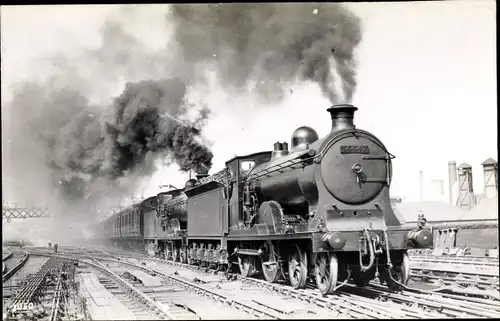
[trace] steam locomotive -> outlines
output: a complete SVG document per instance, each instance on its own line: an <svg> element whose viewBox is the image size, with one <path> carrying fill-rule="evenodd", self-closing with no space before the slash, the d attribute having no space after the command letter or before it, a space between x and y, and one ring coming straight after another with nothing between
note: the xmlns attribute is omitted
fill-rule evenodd
<svg viewBox="0 0 500 321"><path fill-rule="evenodd" d="M389 196L393 156L376 136L366 131L356 128L353 121L357 108L351 105L336 105L326 110L331 114L332 130L326 137L319 139L317 133L310 127L300 127L293 134L289 151L287 143L276 143L273 150L235 157L227 161L225 170L211 176L201 173L186 183L184 188L161 193L112 216L104 226L106 238L120 244L141 244L153 254L159 252L167 259L192 264L228 269L238 266L243 277L261 274L269 283L285 279L296 289L305 287L308 278L313 277L320 292L324 295L335 291L349 280L353 280L358 286L363 286L377 277L391 289L401 289L409 280L409 262L408 249L433 247L433 235L424 222L413 227L403 226L392 209Z"/></svg>

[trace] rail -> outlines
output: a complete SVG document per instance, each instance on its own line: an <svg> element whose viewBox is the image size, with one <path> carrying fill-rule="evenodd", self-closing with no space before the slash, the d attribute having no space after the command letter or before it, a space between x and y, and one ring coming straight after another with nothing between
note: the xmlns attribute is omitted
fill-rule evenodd
<svg viewBox="0 0 500 321"><path fill-rule="evenodd" d="M13 253L12 252L8 253L5 257L4 255L2 261L5 261L9 259L13 256Z"/></svg>
<svg viewBox="0 0 500 321"><path fill-rule="evenodd" d="M500 307L496 301L475 298L445 293L422 293L408 290L398 293L389 292L384 286L372 282L367 288L359 288L352 286L338 292L335 297L323 298L313 294L295 290L279 284L273 284L253 278L247 278L237 274L233 275L244 282L258 285L304 300L322 304L326 307L334 307L338 309L355 311L359 313L359 317L402 317L423 318L449 316L454 317L474 316L479 317L496 318L500 317ZM390 309L385 309L383 304L374 305L373 301L352 291L358 291L366 293L371 292L376 297L383 300L390 301L400 307L400 312L396 312ZM206 270L196 266L154 258L142 257L125 254L125 256L146 261L153 261L200 271ZM353 293L355 297L350 297Z"/></svg>
<svg viewBox="0 0 500 321"><path fill-rule="evenodd" d="M48 274L55 270L60 270L63 263L61 259L52 259L54 260L49 260L43 264L35 275L29 278L27 282L23 287L19 293L18 292L13 300L13 306L21 306L38 301L38 297L41 296L41 288L44 284L46 278Z"/></svg>
<svg viewBox="0 0 500 321"><path fill-rule="evenodd" d="M253 278L245 278L238 274L230 274L229 276L239 279L243 282L257 285L270 290L330 309L334 309L339 313L346 314L354 317L383 318L409 318L458 317L468 316L494 318L500 317L500 308L497 301L469 297L462 295L455 295L447 293L429 293L422 291L405 290L397 293L391 292L381 285L373 282L364 288L354 287L349 287L338 292L333 296L321 297L313 290L311 285L302 290L295 290L288 286L277 284L273 284ZM207 272L205 268L176 262L141 256L130 253L111 253L101 250L92 253L97 256L106 256L98 260L109 261L130 266L161 277L186 288L204 295L214 296L213 291L207 290L188 281L181 280L171 275L165 275L155 269L148 268L142 265L127 261L126 257L146 261L150 261ZM239 303L229 301L221 295L217 300L234 305ZM120 256L119 260L110 258ZM380 301L384 299L387 303Z"/></svg>
<svg viewBox="0 0 500 321"><path fill-rule="evenodd" d="M472 264L477 265L475 264L494 266L499 266L499 259L495 257L489 257L467 256L447 256L441 255L443 256L421 255L417 255L415 256L410 256L410 260L413 262L451 263L454 264Z"/></svg>
<svg viewBox="0 0 500 321"><path fill-rule="evenodd" d="M473 317L499 318L500 316L499 306L486 301L454 295L440 294L428 294L416 293L412 291L403 291L399 293L392 293L386 292L381 285L371 284L370 287L362 290L366 291L370 291L387 299L405 304L410 304L433 309L446 316L456 317L475 316Z"/></svg>
<svg viewBox="0 0 500 321"><path fill-rule="evenodd" d="M3 273L2 277L3 283L10 279L27 261L28 261L30 253L26 253L26 254L22 260L15 266L11 269Z"/></svg>
<svg viewBox="0 0 500 321"><path fill-rule="evenodd" d="M366 301L360 300L361 297L351 297L347 295L342 295L334 297L322 297L317 295L316 291L306 292L288 287L278 284L272 284L264 281L249 277L249 278L235 274L232 276L245 283L254 285L271 290L282 295L286 294L291 297L309 303L313 303L321 307L331 310L335 310L341 314L348 315L358 318L378 318L411 317L415 317L419 314L400 313L396 311L387 309L373 303L368 305ZM193 270L205 270L197 266L153 258L148 258L135 256L129 256L132 258L138 258L147 261L153 261L166 264L185 268ZM125 263L122 259L121 263Z"/></svg>
<svg viewBox="0 0 500 321"><path fill-rule="evenodd" d="M255 315L259 315L262 317L274 319L279 319L275 314L271 314L257 309L238 301L231 300L226 297L215 292L210 290L205 289L191 282L183 280L179 278L169 275L167 275L159 271L147 268L143 266L129 262L107 258L99 258L102 260L110 261L124 265L127 265L141 270L149 274L153 273L157 276L170 282L183 287L187 290L190 290L203 295L208 296L217 301L225 303L240 310L249 311L253 312Z"/></svg>
<svg viewBox="0 0 500 321"><path fill-rule="evenodd" d="M89 257L87 261L80 258L76 258L76 260L84 264L89 265L103 272L108 275L118 283L125 289L127 294L132 295L136 299L138 299L141 304L145 305L164 318L171 320L175 318L168 312L164 310L162 307L152 300L142 292L137 289L131 284L103 265L90 255L87 254L83 256ZM55 257L62 257L64 258L68 256L58 254L60 255L49 253L33 253L33 255Z"/></svg>
<svg viewBox="0 0 500 321"><path fill-rule="evenodd" d="M61 292L62 284L62 270L59 270L59 272L57 278L58 279L54 293L54 297L52 302L51 309L50 321L54 321L58 320L59 311L60 307Z"/></svg>
<svg viewBox="0 0 500 321"><path fill-rule="evenodd" d="M98 259L87 253L80 254L72 253L73 258L84 264L90 265L105 272L118 282L125 286L133 293L143 301L149 303L150 306L153 306L169 319L175 319L175 316L165 310L141 291L137 289L127 281L119 276L98 261L108 261L132 267L143 271L148 274L157 276L171 283L182 287L189 291L191 291L203 296L208 297L231 307L254 315L266 319L281 319L278 315L261 310L238 301L232 300L214 291L209 290L199 286L194 283L169 275L163 273L134 263L114 259L106 257L99 257ZM44 253L32 253L33 255L50 256L61 256L60 254ZM85 257L88 259L81 259Z"/></svg>

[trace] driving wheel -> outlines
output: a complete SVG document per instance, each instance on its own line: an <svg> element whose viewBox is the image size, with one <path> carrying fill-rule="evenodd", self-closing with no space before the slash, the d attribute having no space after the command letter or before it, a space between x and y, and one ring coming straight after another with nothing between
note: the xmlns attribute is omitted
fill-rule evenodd
<svg viewBox="0 0 500 321"><path fill-rule="evenodd" d="M241 255L242 256L238 256L238 262L240 270L241 275L245 277L249 277L253 275L255 271L255 257L253 256Z"/></svg>
<svg viewBox="0 0 500 321"><path fill-rule="evenodd" d="M338 259L334 253L321 252L317 256L315 264L315 277L317 286L321 294L325 295L333 293L337 283L338 279Z"/></svg>
<svg viewBox="0 0 500 321"><path fill-rule="evenodd" d="M289 279L291 284L295 289L299 289L304 288L307 280L307 254L301 251L298 245L295 245L295 249L291 254L289 258L288 265Z"/></svg>

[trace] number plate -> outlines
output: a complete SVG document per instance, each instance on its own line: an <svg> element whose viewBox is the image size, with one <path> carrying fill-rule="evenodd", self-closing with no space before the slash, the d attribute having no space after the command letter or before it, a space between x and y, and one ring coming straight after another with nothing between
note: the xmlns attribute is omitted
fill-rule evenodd
<svg viewBox="0 0 500 321"><path fill-rule="evenodd" d="M369 154L370 152L369 147L366 145L341 145L340 148L341 153L344 154Z"/></svg>

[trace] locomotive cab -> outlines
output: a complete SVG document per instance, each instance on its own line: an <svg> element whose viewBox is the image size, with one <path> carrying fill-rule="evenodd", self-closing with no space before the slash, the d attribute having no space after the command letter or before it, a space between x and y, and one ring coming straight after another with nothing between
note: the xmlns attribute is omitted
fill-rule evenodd
<svg viewBox="0 0 500 321"><path fill-rule="evenodd" d="M241 202L239 201L247 196L247 205L249 197L248 189L245 197L245 185L243 182L244 178L248 176L254 169L260 165L270 161L273 152L269 151L265 151L244 156L238 156L226 162L226 167L228 168L231 175L229 187L227 193L226 192L230 209L229 226L236 228L243 226L250 220L250 216L247 211L244 211L244 205L245 201Z"/></svg>

